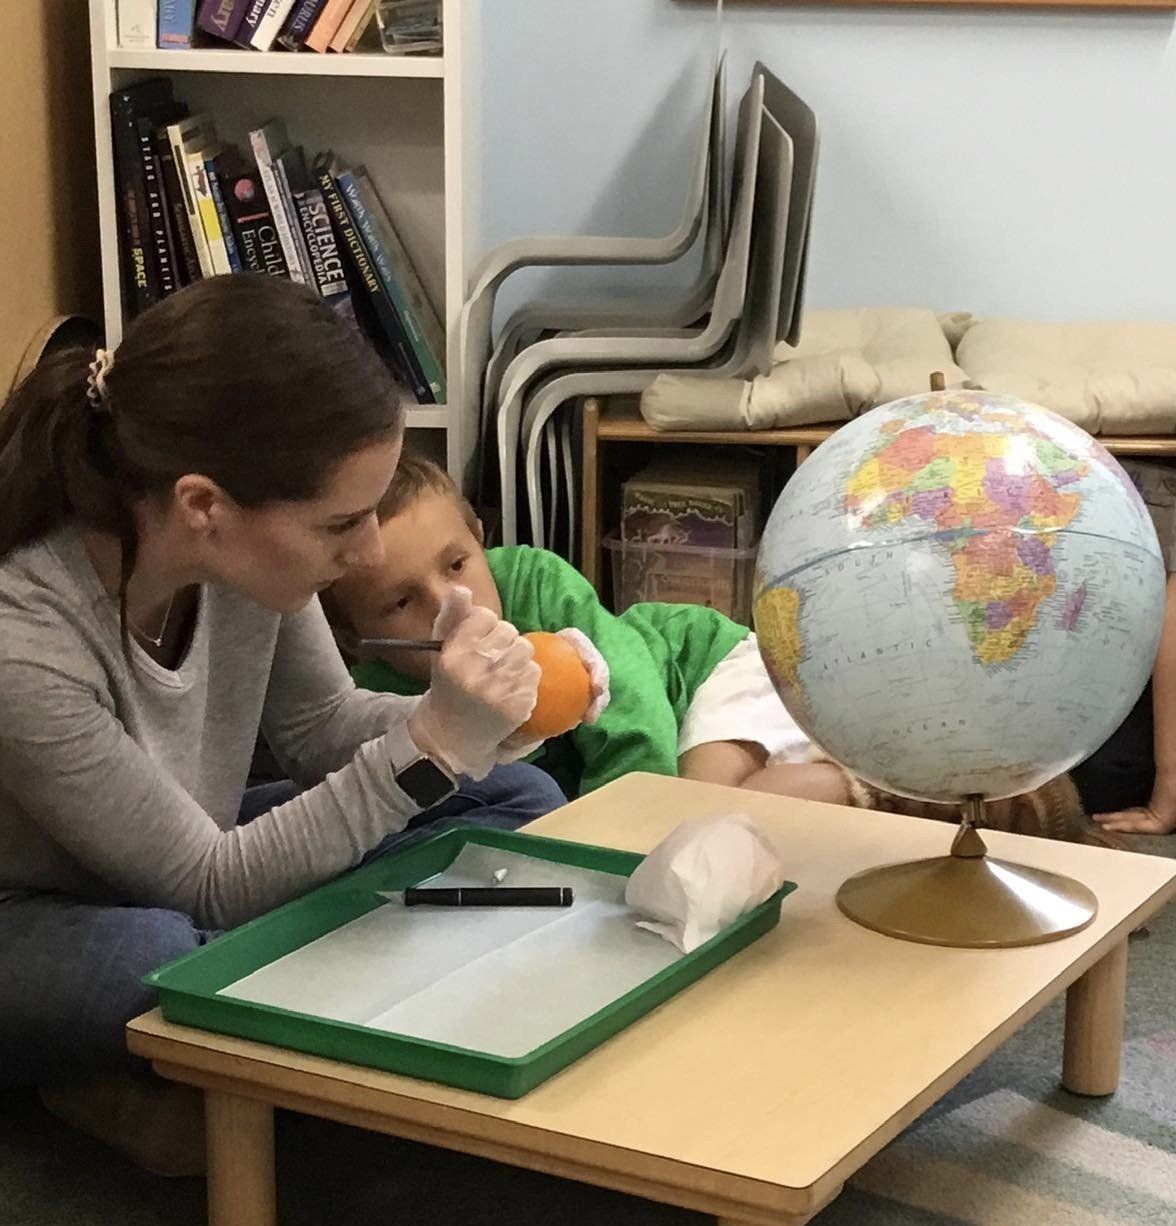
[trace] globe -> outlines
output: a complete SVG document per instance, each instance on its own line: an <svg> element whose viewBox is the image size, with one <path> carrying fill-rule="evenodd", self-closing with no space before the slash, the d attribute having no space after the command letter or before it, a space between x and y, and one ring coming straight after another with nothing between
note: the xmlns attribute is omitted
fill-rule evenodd
<svg viewBox="0 0 1176 1226"><path fill-rule="evenodd" d="M754 620L763 659L784 705L818 746L869 783L904 796L951 803L973 795L995 800L1035 788L1089 756L1117 727L1142 692L1152 668L1163 618L1166 571L1150 515L1125 471L1093 437L1052 412L1010 397L979 391L946 391L912 396L872 410L838 430L796 471L774 507L762 539L756 566Z"/></svg>

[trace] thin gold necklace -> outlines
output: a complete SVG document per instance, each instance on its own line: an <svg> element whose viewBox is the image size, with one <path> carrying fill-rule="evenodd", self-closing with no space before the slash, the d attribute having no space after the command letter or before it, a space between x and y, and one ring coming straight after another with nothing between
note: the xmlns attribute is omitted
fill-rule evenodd
<svg viewBox="0 0 1176 1226"><path fill-rule="evenodd" d="M128 624L133 632L144 642L156 648L161 647L167 628L177 592L173 591L161 619L158 636L152 636L148 634L128 617Z"/></svg>

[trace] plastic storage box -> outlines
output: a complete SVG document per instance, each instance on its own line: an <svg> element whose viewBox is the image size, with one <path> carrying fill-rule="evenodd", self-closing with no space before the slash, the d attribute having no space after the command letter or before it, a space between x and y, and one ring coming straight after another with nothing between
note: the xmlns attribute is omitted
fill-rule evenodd
<svg viewBox="0 0 1176 1226"><path fill-rule="evenodd" d="M698 604L715 609L741 623L750 625L751 601L757 547L726 548L627 540L611 535L603 542L612 559L614 612L620 613L634 603L649 601Z"/></svg>

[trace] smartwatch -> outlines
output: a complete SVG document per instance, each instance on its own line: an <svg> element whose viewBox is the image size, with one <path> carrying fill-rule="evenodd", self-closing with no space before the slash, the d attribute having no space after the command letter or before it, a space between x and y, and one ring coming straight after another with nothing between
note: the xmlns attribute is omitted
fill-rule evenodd
<svg viewBox="0 0 1176 1226"><path fill-rule="evenodd" d="M457 782L453 775L427 755L420 753L405 766L394 770L395 781L400 788L421 810L431 808L457 791Z"/></svg>

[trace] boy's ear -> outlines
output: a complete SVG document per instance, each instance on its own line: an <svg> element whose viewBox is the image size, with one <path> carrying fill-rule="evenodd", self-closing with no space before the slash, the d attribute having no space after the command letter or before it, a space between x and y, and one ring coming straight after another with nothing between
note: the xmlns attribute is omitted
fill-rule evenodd
<svg viewBox="0 0 1176 1226"><path fill-rule="evenodd" d="M477 542L480 547L485 547L485 532L483 522L480 517L475 520L474 533Z"/></svg>

